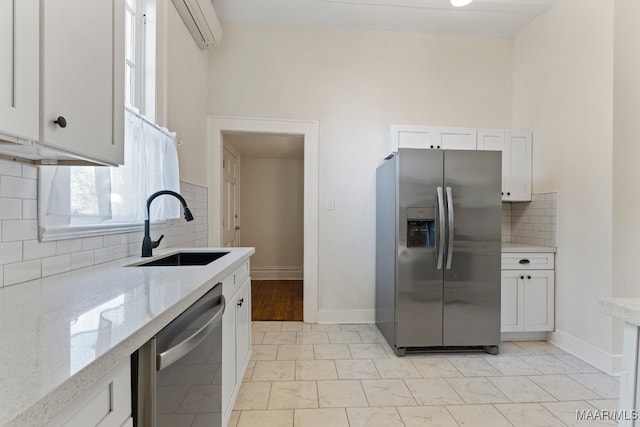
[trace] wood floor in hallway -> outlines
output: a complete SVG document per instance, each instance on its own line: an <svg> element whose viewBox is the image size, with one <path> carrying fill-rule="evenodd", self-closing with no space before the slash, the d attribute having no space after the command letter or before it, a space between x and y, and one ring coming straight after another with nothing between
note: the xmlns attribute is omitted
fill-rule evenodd
<svg viewBox="0 0 640 427"><path fill-rule="evenodd" d="M299 280L252 280L251 286L252 296L252 320L257 321L267 320L280 321L303 321L303 281Z"/></svg>

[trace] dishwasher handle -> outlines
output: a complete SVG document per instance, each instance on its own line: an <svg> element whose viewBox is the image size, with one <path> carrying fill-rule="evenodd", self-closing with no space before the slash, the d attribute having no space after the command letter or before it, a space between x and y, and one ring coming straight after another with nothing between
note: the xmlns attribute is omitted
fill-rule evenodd
<svg viewBox="0 0 640 427"><path fill-rule="evenodd" d="M200 344L209 334L212 330L216 328L224 312L226 304L225 298L221 295L221 303L217 305L211 310L212 314L209 320L199 329L184 340L161 353L156 355L156 370L160 371L168 367L183 357Z"/></svg>

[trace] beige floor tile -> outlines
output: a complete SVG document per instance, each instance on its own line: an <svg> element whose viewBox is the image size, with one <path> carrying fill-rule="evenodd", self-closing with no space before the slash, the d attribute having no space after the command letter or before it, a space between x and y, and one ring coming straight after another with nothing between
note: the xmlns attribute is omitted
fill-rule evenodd
<svg viewBox="0 0 640 427"><path fill-rule="evenodd" d="M386 341L380 332L371 330L372 331L358 331L358 333L363 343L382 343Z"/></svg>
<svg viewBox="0 0 640 427"><path fill-rule="evenodd" d="M297 334L296 332L272 332L266 331L262 341L263 344L296 344Z"/></svg>
<svg viewBox="0 0 640 427"><path fill-rule="evenodd" d="M545 354L549 355L558 354L566 354L566 352L552 344L546 341L519 341L513 343L523 349L529 353L534 354Z"/></svg>
<svg viewBox="0 0 640 427"><path fill-rule="evenodd" d="M561 426L562 422L544 407L537 403L515 403L513 404L498 404L494 405L507 419L510 422L516 427L554 427Z"/></svg>
<svg viewBox="0 0 640 427"><path fill-rule="evenodd" d="M244 382L241 386L234 406L234 410L244 410L267 409L271 387L271 383L267 382Z"/></svg>
<svg viewBox="0 0 640 427"><path fill-rule="evenodd" d="M513 427L509 422L496 408L491 405L461 405L459 406L447 406L447 408L454 418L459 424L462 427Z"/></svg>
<svg viewBox="0 0 640 427"><path fill-rule="evenodd" d="M312 331L319 331L328 332L332 331L333 332L337 332L341 331L341 329L340 324L312 324Z"/></svg>
<svg viewBox="0 0 640 427"><path fill-rule="evenodd" d="M306 332L298 332L297 339L297 344L329 344L329 339L327 332L318 332L308 331Z"/></svg>
<svg viewBox="0 0 640 427"><path fill-rule="evenodd" d="M518 346L512 342L501 342L499 349L500 353L499 352L499 357L504 356L510 356L522 354L529 354L526 350Z"/></svg>
<svg viewBox="0 0 640 427"><path fill-rule="evenodd" d="M496 387L486 378L448 378L447 381L452 387L462 398L467 404L503 403L511 403L510 399Z"/></svg>
<svg viewBox="0 0 640 427"><path fill-rule="evenodd" d="M314 359L314 352L313 345L309 344L282 344L278 346L277 360L310 360Z"/></svg>
<svg viewBox="0 0 640 427"><path fill-rule="evenodd" d="M319 402L319 407L353 407L368 406L368 402L364 393L361 382L356 380L343 380L339 381L317 381Z"/></svg>
<svg viewBox="0 0 640 427"><path fill-rule="evenodd" d="M361 382L370 406L415 406L416 402L411 393L403 381L399 379L384 379L382 380L362 380Z"/></svg>
<svg viewBox="0 0 640 427"><path fill-rule="evenodd" d="M337 371L333 360L298 360L296 363L296 380L338 380Z"/></svg>
<svg viewBox="0 0 640 427"><path fill-rule="evenodd" d="M596 400L588 400L587 402L591 405L598 409L610 411L615 410L619 410L619 399L598 399Z"/></svg>
<svg viewBox="0 0 640 427"><path fill-rule="evenodd" d="M295 379L295 361L257 361L252 376L252 381L291 381Z"/></svg>
<svg viewBox="0 0 640 427"><path fill-rule="evenodd" d="M512 356L496 357L490 356L483 359L498 370L502 375L509 376L533 375L542 373L518 357Z"/></svg>
<svg viewBox="0 0 640 427"><path fill-rule="evenodd" d="M352 331L340 331L338 332L328 332L329 342L333 344L343 344L362 343L360 336L358 332Z"/></svg>
<svg viewBox="0 0 640 427"><path fill-rule="evenodd" d="M250 360L248 363L243 380L246 381L251 381L251 376L252 378L254 368L257 361L255 360Z"/></svg>
<svg viewBox="0 0 640 427"><path fill-rule="evenodd" d="M364 344L348 344L353 359L388 359L389 357L387 353L381 344L375 343L368 343Z"/></svg>
<svg viewBox="0 0 640 427"><path fill-rule="evenodd" d="M241 411L235 411L235 410L231 412L231 413L229 421L227 425L227 427L236 427L238 422L238 421Z"/></svg>
<svg viewBox="0 0 640 427"><path fill-rule="evenodd" d="M452 357L447 360L461 372L463 376L470 377L495 376L499 376L502 374L484 359L480 357Z"/></svg>
<svg viewBox="0 0 640 427"><path fill-rule="evenodd" d="M619 397L620 385L619 381L603 373L596 373L590 374L584 373L586 374L572 374L568 376L602 397L605 398L611 398L615 399Z"/></svg>
<svg viewBox="0 0 640 427"><path fill-rule="evenodd" d="M415 359L416 358L410 360L424 378L438 378L457 377L461 377L462 375L449 361L443 358L437 358L433 358Z"/></svg>
<svg viewBox="0 0 640 427"><path fill-rule="evenodd" d="M423 378L419 371L415 368L414 364L409 360L395 358L393 359L377 359L373 361L379 373L382 378Z"/></svg>
<svg viewBox="0 0 640 427"><path fill-rule="evenodd" d="M287 322L282 322L282 331L284 332L289 331L300 332L304 332L311 331L312 329L312 324L308 323L298 322L285 321Z"/></svg>
<svg viewBox="0 0 640 427"><path fill-rule="evenodd" d="M294 425L297 427L349 427L348 417L345 408L324 408L322 409L296 409Z"/></svg>
<svg viewBox="0 0 640 427"><path fill-rule="evenodd" d="M347 345L345 344L313 344L314 349L315 359L351 359L351 354Z"/></svg>
<svg viewBox="0 0 640 427"><path fill-rule="evenodd" d="M488 378L499 390L513 402L521 403L532 402L555 401L555 398L525 376L518 376L516 377L496 377Z"/></svg>
<svg viewBox="0 0 640 427"><path fill-rule="evenodd" d="M262 340L264 336L264 332L260 332L252 331L251 335L252 339L252 344L262 344Z"/></svg>
<svg viewBox="0 0 640 427"><path fill-rule="evenodd" d="M463 400L445 380L440 378L436 378L434 379L408 379L404 380L409 389L419 405L436 405L459 404L464 404Z"/></svg>
<svg viewBox="0 0 640 427"><path fill-rule="evenodd" d="M257 344L252 345L252 349L251 360L276 360L276 356L278 348L278 345L272 345Z"/></svg>
<svg viewBox="0 0 640 427"><path fill-rule="evenodd" d="M597 399L601 396L599 396L574 380L565 375L542 375L538 376L529 376L528 378L534 382L557 399L562 401L575 400Z"/></svg>
<svg viewBox="0 0 640 427"><path fill-rule="evenodd" d="M359 359L357 360L335 360L338 376L341 379L372 379L381 378L372 360Z"/></svg>
<svg viewBox="0 0 640 427"><path fill-rule="evenodd" d="M258 426L263 427L293 427L294 423L294 410L258 410L256 411L242 411L238 421L237 427L254 427Z"/></svg>
<svg viewBox="0 0 640 427"><path fill-rule="evenodd" d="M277 321L253 321L252 324L252 331L257 332L263 332L268 331L277 332L282 331L282 326L283 322Z"/></svg>
<svg viewBox="0 0 640 427"><path fill-rule="evenodd" d="M318 402L317 385L315 381L294 381L290 382L276 382L272 383L272 387L268 405L269 409L286 409L309 408L318 408Z"/></svg>
<svg viewBox="0 0 640 427"><path fill-rule="evenodd" d="M347 408L347 412L349 420L350 427L404 427L402 420L394 407L385 407L383 408Z"/></svg>
<svg viewBox="0 0 640 427"><path fill-rule="evenodd" d="M570 365L563 362L559 359L552 355L526 355L522 356L519 356L519 358L535 368L543 374L564 374L579 373L578 369Z"/></svg>
<svg viewBox="0 0 640 427"><path fill-rule="evenodd" d="M603 373L602 371L570 354L561 354L559 355L554 355L555 358L571 366L576 369L580 373Z"/></svg>
<svg viewBox="0 0 640 427"><path fill-rule="evenodd" d="M396 408L400 415L406 427L458 427L457 423L447 409L443 406L420 406L418 407L400 407Z"/></svg>
<svg viewBox="0 0 640 427"><path fill-rule="evenodd" d="M565 401L563 402L550 402L540 404L543 406L569 427L585 427L608 426L616 426L617 422L613 420L593 419L578 419L578 411L587 411L592 415L594 414L595 408L586 402L584 401Z"/></svg>
<svg viewBox="0 0 640 427"><path fill-rule="evenodd" d="M372 325L368 324L341 324L340 326L342 331L346 331L365 332L372 331L375 329L372 329Z"/></svg>

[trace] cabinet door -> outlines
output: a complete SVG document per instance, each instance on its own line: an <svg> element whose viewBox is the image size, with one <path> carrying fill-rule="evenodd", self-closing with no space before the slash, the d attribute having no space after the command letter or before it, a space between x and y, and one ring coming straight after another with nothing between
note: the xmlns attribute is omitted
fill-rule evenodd
<svg viewBox="0 0 640 427"><path fill-rule="evenodd" d="M233 395L236 384L236 320L235 299L230 299L226 301L226 306L222 321L222 413L227 414L232 410L231 403L231 399Z"/></svg>
<svg viewBox="0 0 640 427"><path fill-rule="evenodd" d="M436 147L438 148L452 150L476 150L477 146L476 137L476 129L470 128L438 128L436 135Z"/></svg>
<svg viewBox="0 0 640 427"><path fill-rule="evenodd" d="M241 383L249 360L251 344L251 298L250 277L246 279L238 293L236 301L236 374L237 382Z"/></svg>
<svg viewBox="0 0 640 427"><path fill-rule="evenodd" d="M554 328L554 271L550 270L530 271L525 272L524 301L525 301L524 314L524 331L552 331Z"/></svg>
<svg viewBox="0 0 640 427"><path fill-rule="evenodd" d="M42 0L42 78L40 138L42 143L108 163L123 164L124 78L124 0ZM59 117L64 117L66 124L54 123Z"/></svg>
<svg viewBox="0 0 640 427"><path fill-rule="evenodd" d="M514 201L531 201L531 191L532 149L532 141L531 132L523 131L505 131L505 145L509 147L508 160L508 167L505 176L506 191L508 196L505 200Z"/></svg>
<svg viewBox="0 0 640 427"><path fill-rule="evenodd" d="M505 185L505 177L509 167L508 161L510 156L510 149L505 143L505 131L500 129L478 129L477 134L477 150L498 151L502 152L502 199L505 200L505 192L506 194Z"/></svg>
<svg viewBox="0 0 640 427"><path fill-rule="evenodd" d="M419 148L423 149L430 148L436 148L436 137L434 128L416 126L409 129L400 129L396 131L396 137L397 145L395 151L399 148Z"/></svg>
<svg viewBox="0 0 640 427"><path fill-rule="evenodd" d="M503 270L501 280L501 332L512 332L524 330L524 296L523 291L524 283L521 278L522 273L518 271L507 270Z"/></svg>
<svg viewBox="0 0 640 427"><path fill-rule="evenodd" d="M0 139L4 139L14 142L25 142L38 139L39 65L39 0L0 0Z"/></svg>

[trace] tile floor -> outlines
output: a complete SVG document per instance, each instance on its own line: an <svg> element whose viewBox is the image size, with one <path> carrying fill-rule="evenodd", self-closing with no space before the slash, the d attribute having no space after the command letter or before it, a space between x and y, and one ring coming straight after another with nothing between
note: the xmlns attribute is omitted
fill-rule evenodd
<svg viewBox="0 0 640 427"><path fill-rule="evenodd" d="M576 410L614 410L618 408L619 381L546 342L506 342L501 345L501 355L493 356L481 353L413 355L397 358L374 325L311 325L298 322L254 322L252 326L253 352L229 425L235 427L322 427L465 426L538 426L588 426L617 425L612 421L576 421Z"/></svg>

